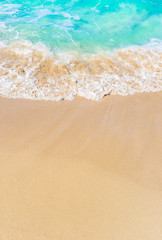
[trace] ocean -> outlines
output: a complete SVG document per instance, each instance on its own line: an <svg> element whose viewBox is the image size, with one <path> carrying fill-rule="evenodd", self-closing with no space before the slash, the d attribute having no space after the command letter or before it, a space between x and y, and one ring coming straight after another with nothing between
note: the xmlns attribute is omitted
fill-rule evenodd
<svg viewBox="0 0 162 240"><path fill-rule="evenodd" d="M162 90L162 4L161 0L78 0L0 0L0 96L12 98L22 98L40 100L61 100L65 99L72 100L77 96L81 96L93 100L100 100L105 96L111 94L118 94L123 95L134 94L140 92L153 92Z"/></svg>

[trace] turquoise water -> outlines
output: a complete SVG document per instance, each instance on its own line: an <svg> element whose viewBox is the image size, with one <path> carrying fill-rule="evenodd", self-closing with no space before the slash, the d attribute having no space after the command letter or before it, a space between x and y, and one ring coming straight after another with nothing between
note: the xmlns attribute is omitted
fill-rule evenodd
<svg viewBox="0 0 162 240"><path fill-rule="evenodd" d="M49 0L0 0L0 40L5 40L10 42L16 40L28 40L34 43L41 42L53 50L75 50L81 52L97 52L103 50L120 48L132 45L142 45L150 42L151 39L162 39L162 4L161 0L88 0Z"/></svg>

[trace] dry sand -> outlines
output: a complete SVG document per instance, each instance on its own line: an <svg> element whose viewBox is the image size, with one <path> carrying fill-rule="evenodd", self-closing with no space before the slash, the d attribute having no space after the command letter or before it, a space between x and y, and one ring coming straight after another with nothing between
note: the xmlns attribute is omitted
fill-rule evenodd
<svg viewBox="0 0 162 240"><path fill-rule="evenodd" d="M109 96L100 102L93 102L79 98L73 101L58 102L42 102L23 100L0 99L0 240L136 240L162 240L162 117L162 93L151 93L125 97L119 96Z"/></svg>

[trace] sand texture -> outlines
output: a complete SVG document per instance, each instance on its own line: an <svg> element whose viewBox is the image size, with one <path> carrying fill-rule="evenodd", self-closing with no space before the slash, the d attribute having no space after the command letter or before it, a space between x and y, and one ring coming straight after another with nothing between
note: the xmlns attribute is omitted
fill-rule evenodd
<svg viewBox="0 0 162 240"><path fill-rule="evenodd" d="M0 240L158 240L162 239L162 114L162 92L146 94L137 94L133 96L107 96L102 101L94 102L78 98L73 101L49 102L26 100L15 100L0 98Z"/></svg>

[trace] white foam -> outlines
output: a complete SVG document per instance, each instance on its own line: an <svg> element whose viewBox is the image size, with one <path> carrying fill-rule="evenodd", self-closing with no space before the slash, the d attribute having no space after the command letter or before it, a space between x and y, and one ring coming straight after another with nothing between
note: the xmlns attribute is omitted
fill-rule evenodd
<svg viewBox="0 0 162 240"><path fill-rule="evenodd" d="M7 52L8 54L15 53L15 58L18 56L17 62L13 65L9 67L5 67L4 61L0 65L0 96L3 96L13 98L23 98L39 100L51 100L74 99L76 95L98 101L108 94L118 94L123 95L134 94L138 92L154 92L162 90L162 73L161 62L162 58L161 54L162 46L162 41L153 38L150 43L141 47L137 46L133 46L113 52L108 52L103 54L91 55L83 55L81 56L74 52L68 53L62 52L52 53L46 46L41 43L34 45L30 41L16 42L9 45L4 42L0 42L0 49ZM59 74L48 76L48 72L53 64L57 67L63 66L63 71ZM20 69L21 65L21 60L22 63L24 74L19 73L16 64L18 63ZM37 77L37 73L42 74L44 80L43 85L40 86L41 79ZM34 66L33 62L36 55L40 55L40 60ZM49 61L49 67L42 71L41 68ZM24 59L28 60L27 64L23 66ZM99 73L97 72L97 68L99 68ZM5 59L10 59L10 56ZM5 71L9 72L6 75Z"/></svg>

